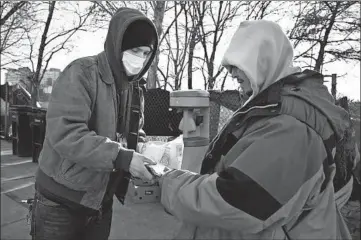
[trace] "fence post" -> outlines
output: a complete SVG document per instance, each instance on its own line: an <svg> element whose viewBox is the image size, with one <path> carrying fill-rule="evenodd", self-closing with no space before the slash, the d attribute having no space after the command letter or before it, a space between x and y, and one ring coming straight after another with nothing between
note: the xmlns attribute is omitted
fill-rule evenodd
<svg viewBox="0 0 361 240"><path fill-rule="evenodd" d="M9 128L8 127L9 123L8 119L9 115L8 110L9 112L9 98L8 94L9 96L8 89L9 85L8 81L6 81L5 86L5 120L4 118L5 122L5 130L4 132L5 136L5 140L8 140L8 132Z"/></svg>
<svg viewBox="0 0 361 240"><path fill-rule="evenodd" d="M332 74L331 76L332 80L331 91L332 95L334 98L335 99L336 99L336 95L337 91L336 90L337 80L337 76L336 74Z"/></svg>

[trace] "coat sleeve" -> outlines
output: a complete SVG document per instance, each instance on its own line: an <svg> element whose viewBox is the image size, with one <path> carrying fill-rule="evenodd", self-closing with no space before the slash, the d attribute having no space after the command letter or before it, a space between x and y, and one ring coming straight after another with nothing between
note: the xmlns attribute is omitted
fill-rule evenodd
<svg viewBox="0 0 361 240"><path fill-rule="evenodd" d="M130 159L132 158L133 151L123 148L121 144L106 137L98 135L95 131L91 131L88 127L88 121L90 120L95 93L96 88L91 85L95 85L91 78L86 75L82 68L81 63L73 63L66 68L57 80L54 86L48 108L47 113L46 139L57 153L64 159L70 160L87 168L93 169L97 171L111 171L115 168L122 168L126 170L129 168Z"/></svg>
<svg viewBox="0 0 361 240"><path fill-rule="evenodd" d="M256 234L266 229L283 226L287 220L299 213L309 197L319 194L324 177L322 163L326 156L321 138L304 124L288 116L279 116L263 122L261 126L242 137L223 159L226 167L222 172L209 175L201 175L182 170L174 170L165 175L161 180L161 201L166 210L180 220L202 226L217 227L225 229L240 231L244 233Z"/></svg>

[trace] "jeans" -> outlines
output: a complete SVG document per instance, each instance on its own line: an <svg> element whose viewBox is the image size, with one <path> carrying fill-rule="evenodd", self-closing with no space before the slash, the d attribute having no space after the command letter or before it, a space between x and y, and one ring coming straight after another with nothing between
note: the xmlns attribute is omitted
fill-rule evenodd
<svg viewBox="0 0 361 240"><path fill-rule="evenodd" d="M37 193L32 207L31 228L32 240L107 240L109 237L112 219L112 205L103 211L101 218L92 217L83 213L74 212L66 206L54 202Z"/></svg>

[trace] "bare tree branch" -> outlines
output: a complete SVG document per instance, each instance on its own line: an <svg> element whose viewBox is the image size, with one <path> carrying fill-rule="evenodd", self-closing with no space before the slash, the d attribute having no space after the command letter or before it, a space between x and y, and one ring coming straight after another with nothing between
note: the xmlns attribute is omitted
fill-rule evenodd
<svg viewBox="0 0 361 240"><path fill-rule="evenodd" d="M341 2L337 1L333 2L329 1L322 1L318 2L309 2L302 7L302 2L295 3L299 7L299 11L296 15L296 20L292 30L289 33L290 39L293 41L295 49L298 45L309 46L306 50L294 58L298 60L302 58L314 59L309 52L314 50L315 46L317 50L315 60L312 68L318 71L322 71L323 65L340 60L348 61L349 60L356 60L360 59L358 54L360 50L359 42L360 40L360 25L359 14L356 5L360 6L360 2L354 1Z"/></svg>
<svg viewBox="0 0 361 240"><path fill-rule="evenodd" d="M228 70L223 78L221 86L221 91L224 91L225 82L229 74L228 72Z"/></svg>
<svg viewBox="0 0 361 240"><path fill-rule="evenodd" d="M162 35L163 27L163 21L165 10L165 2L163 1L156 1L158 2L153 2L154 8L154 19L153 21L157 30L158 34L158 35ZM155 88L156 86L156 82L159 82L158 76L157 74L158 70L159 58L160 50L158 50L156 54L155 58L149 69L148 73L147 82L147 87L148 89ZM158 45L160 45L159 42Z"/></svg>
<svg viewBox="0 0 361 240"><path fill-rule="evenodd" d="M200 3L195 5L197 12L197 17L199 18L207 12L207 16L213 21L214 28L209 29L206 25L203 17L199 28L200 30L200 42L202 46L204 54L205 64L207 68L207 86L209 90L214 88L216 79L220 73L216 72L215 74L215 59L217 51L218 45L220 42L227 27L237 15L241 7L246 5L242 2L235 3L228 1L227 2L221 1L217 2L219 7L215 8L210 2L208 5L206 1L202 1L202 6Z"/></svg>
<svg viewBox="0 0 361 240"><path fill-rule="evenodd" d="M167 28L163 35L162 36L159 42L159 45L161 45L166 35L169 34L170 29L174 26L173 25L178 17L179 17L181 13L182 13L183 8L181 8L182 10L179 12L178 13L176 16Z"/></svg>
<svg viewBox="0 0 361 240"><path fill-rule="evenodd" d="M27 1L21 1L17 3L15 3L15 4L5 16L0 19L0 24L1 26L4 25L4 24L12 15L26 4L27 4Z"/></svg>
<svg viewBox="0 0 361 240"><path fill-rule="evenodd" d="M22 63L26 58L21 50L24 46L24 42L26 42L27 37L26 33L31 31L36 28L37 25L33 23L34 14L33 7L39 5L39 3L31 2L26 2L22 7L17 9L17 11L13 12L9 18L4 23L1 27L0 53L1 55L1 68L4 68L5 66L13 63L17 65ZM10 9L14 9L13 7L16 2L5 1L1 3L1 14L6 11Z"/></svg>
<svg viewBox="0 0 361 240"><path fill-rule="evenodd" d="M36 84L40 83L39 82L40 71L42 67L44 52L46 46L46 42L47 36L49 29L53 16L56 1L53 1L49 3L49 11L44 29L41 39L41 43L40 44L38 57L37 66L34 76L33 82Z"/></svg>

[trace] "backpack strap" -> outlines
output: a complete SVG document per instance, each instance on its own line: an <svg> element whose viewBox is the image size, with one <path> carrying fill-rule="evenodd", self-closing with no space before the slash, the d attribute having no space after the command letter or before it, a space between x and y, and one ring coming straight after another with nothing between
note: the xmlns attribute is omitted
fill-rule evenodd
<svg viewBox="0 0 361 240"><path fill-rule="evenodd" d="M134 82L131 87L128 93L127 110L123 122L125 119L125 123L119 122L117 126L122 125L124 126L124 136L127 142L127 148L130 149L136 150L137 144L138 144L139 126L141 115L141 101L142 91L143 91L138 82ZM111 186L109 190L109 195L113 197L114 193L120 202L124 203L125 194L127 192L131 175L129 172L121 171L119 172L115 172L116 176L110 176L115 179L111 181Z"/></svg>
<svg viewBox="0 0 361 240"><path fill-rule="evenodd" d="M125 125L129 125L129 126L126 133L127 144L127 148L130 149L136 150L137 144L138 143L139 127L141 115L141 102L140 98L143 91L139 85L139 82L135 82L133 85L133 90L131 96L131 102L130 106L129 119L127 119L127 124Z"/></svg>

